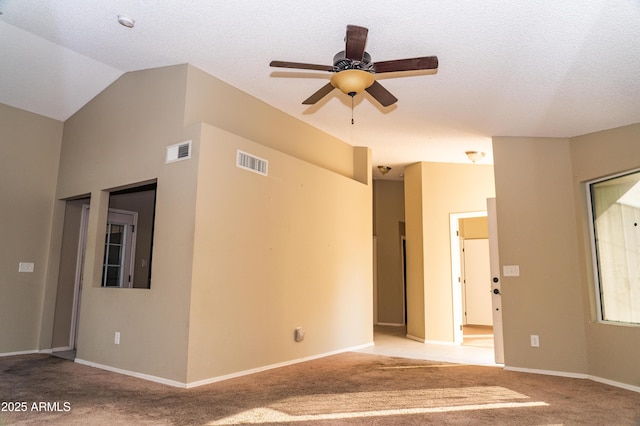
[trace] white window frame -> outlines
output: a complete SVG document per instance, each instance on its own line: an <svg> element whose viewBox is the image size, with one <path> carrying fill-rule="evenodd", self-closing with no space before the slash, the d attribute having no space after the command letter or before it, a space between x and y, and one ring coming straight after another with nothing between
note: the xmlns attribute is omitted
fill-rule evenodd
<svg viewBox="0 0 640 426"><path fill-rule="evenodd" d="M119 275L119 286L106 286L106 272L107 266L103 261L102 269L103 271L101 288L132 288L133 284L133 276L135 268L135 253L137 232L133 231L137 230L138 212L112 208L109 208L108 212L110 217L120 215L131 217L131 223L122 223L115 221L114 224L123 225L126 230L123 239L123 251L121 261L121 269ZM107 224L113 222L108 219Z"/></svg>
<svg viewBox="0 0 640 426"><path fill-rule="evenodd" d="M597 315L597 321L601 323L625 326L640 326L639 323L626 322L609 320L604 319L602 297L602 292L600 282L599 262L596 244L596 239L593 202L592 195L591 186L598 183L637 173L640 173L640 168L637 168L591 180L584 183L586 197L589 225L589 232L591 251L593 281Z"/></svg>

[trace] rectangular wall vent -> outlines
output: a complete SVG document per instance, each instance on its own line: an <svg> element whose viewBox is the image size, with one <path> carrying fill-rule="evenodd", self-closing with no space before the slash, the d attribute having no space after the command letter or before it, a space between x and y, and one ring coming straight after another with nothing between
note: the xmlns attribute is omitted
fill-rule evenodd
<svg viewBox="0 0 640 426"><path fill-rule="evenodd" d="M268 161L264 159L255 156L239 150L237 152L237 167L257 173L266 176L268 175Z"/></svg>
<svg viewBox="0 0 640 426"><path fill-rule="evenodd" d="M172 145L167 147L166 163L170 163L178 161L186 160L191 158L191 146L192 140L187 141Z"/></svg>

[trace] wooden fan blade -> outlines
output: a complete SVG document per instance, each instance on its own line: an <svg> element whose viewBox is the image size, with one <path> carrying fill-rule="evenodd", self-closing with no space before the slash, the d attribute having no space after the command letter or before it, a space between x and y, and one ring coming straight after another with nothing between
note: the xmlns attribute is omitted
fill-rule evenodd
<svg viewBox="0 0 640 426"><path fill-rule="evenodd" d="M368 93L378 101L382 106L386 107L395 103L399 100L386 89L382 85L375 80L374 83L369 87L365 89Z"/></svg>
<svg viewBox="0 0 640 426"><path fill-rule="evenodd" d="M438 58L435 56L429 56L427 57L423 57L377 62L373 64L374 73L381 73L401 71L421 70L438 69Z"/></svg>
<svg viewBox="0 0 640 426"><path fill-rule="evenodd" d="M345 58L357 61L362 61L364 54L368 31L368 29L366 28L353 25L348 25L346 35Z"/></svg>
<svg viewBox="0 0 640 426"><path fill-rule="evenodd" d="M303 69L325 71L333 71L333 66L302 63L282 61L273 61L269 64L272 67L291 68L298 69Z"/></svg>
<svg viewBox="0 0 640 426"><path fill-rule="evenodd" d="M316 103L325 96L329 94L334 88L334 86L330 83L328 83L313 94L308 98L302 102L302 104L307 105L312 105Z"/></svg>

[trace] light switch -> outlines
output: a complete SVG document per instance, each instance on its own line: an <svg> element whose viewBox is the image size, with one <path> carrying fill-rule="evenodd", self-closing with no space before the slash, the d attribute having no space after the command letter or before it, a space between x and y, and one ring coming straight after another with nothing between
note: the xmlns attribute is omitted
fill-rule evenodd
<svg viewBox="0 0 640 426"><path fill-rule="evenodd" d="M519 265L503 265L503 276L520 276L519 267Z"/></svg>
<svg viewBox="0 0 640 426"><path fill-rule="evenodd" d="M19 272L34 272L34 263L32 262L20 262L19 265Z"/></svg>

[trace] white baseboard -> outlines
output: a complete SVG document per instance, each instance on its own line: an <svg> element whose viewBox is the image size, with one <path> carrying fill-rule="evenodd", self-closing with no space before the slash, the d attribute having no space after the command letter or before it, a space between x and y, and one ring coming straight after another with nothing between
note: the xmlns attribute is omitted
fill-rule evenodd
<svg viewBox="0 0 640 426"><path fill-rule="evenodd" d="M20 351L14 352L0 353L0 357L4 357L20 355L33 354L35 354L43 351L33 350L28 350L26 351Z"/></svg>
<svg viewBox="0 0 640 426"><path fill-rule="evenodd" d="M0 353L0 357L14 356L18 355L35 354L50 354L54 352L59 351L70 350L70 347L66 347L64 348L42 349L38 350L36 349L32 350L12 352L6 353Z"/></svg>
<svg viewBox="0 0 640 426"><path fill-rule="evenodd" d="M597 382L621 388L639 393L640 393L640 386L636 386L624 383L614 381L607 379L602 378L595 376L589 376L589 380L590 379Z"/></svg>
<svg viewBox="0 0 640 426"><path fill-rule="evenodd" d="M460 345L454 342L443 341L427 340L422 341L427 344L433 344L449 346L460 346Z"/></svg>
<svg viewBox="0 0 640 426"><path fill-rule="evenodd" d="M275 364L230 374L188 383L180 382L156 376L131 371L92 362L76 358L74 362L84 365L134 377L175 387L184 388L191 388L260 372L281 367L313 360L350 351L357 351L374 345L373 341L369 343L334 351ZM586 379L635 392L640 393L640 386L632 385L603 378L583 373L566 372L550 370L524 368L508 366L503 366L505 370L525 373L557 376L571 378ZM16 356L42 353L43 354L50 354L55 351L69 350L68 347L50 349L18 351L12 352L0 353L0 357ZM450 344L447 342L429 342L414 336L406 335L407 338L424 343Z"/></svg>
<svg viewBox="0 0 640 426"><path fill-rule="evenodd" d="M187 383L172 380L156 376L136 372L100 364L85 360L76 358L74 362L84 365L105 370L138 378L175 387L184 388L192 388L221 381L252 374L272 369L304 362L321 358L346 352L357 351L375 345L371 342L366 344L356 346L298 359L251 369L229 374Z"/></svg>
<svg viewBox="0 0 640 426"><path fill-rule="evenodd" d="M588 379L589 377L587 374L581 373L564 372L560 371L548 370L534 369L515 367L505 366L504 369L510 371L522 372L526 373L546 375L565 377L569 378Z"/></svg>
<svg viewBox="0 0 640 426"><path fill-rule="evenodd" d="M415 336L409 335L411 334L406 334L405 337L411 340L413 340L421 343L425 343L425 340L421 338Z"/></svg>
<svg viewBox="0 0 640 426"><path fill-rule="evenodd" d="M505 370L528 373L557 376L571 378L586 379L605 384L624 389L640 393L640 386L636 386L611 380L602 378L588 374L547 370L534 369L504 366Z"/></svg>
<svg viewBox="0 0 640 426"><path fill-rule="evenodd" d="M428 340L407 334L406 333L405 337L411 340L413 340L421 343L428 344L444 345L449 346L458 346L460 345L454 342L453 342L434 340Z"/></svg>
<svg viewBox="0 0 640 426"><path fill-rule="evenodd" d="M54 352L68 351L73 349L69 346L64 346L66 347L60 347L52 348L50 351L51 353Z"/></svg>
<svg viewBox="0 0 640 426"><path fill-rule="evenodd" d="M376 322L375 325L382 326L388 326L401 327L405 325L406 324L400 323L390 323L380 322Z"/></svg>
<svg viewBox="0 0 640 426"><path fill-rule="evenodd" d="M265 366L230 374L192 382L186 384L187 389L213 383L234 378L248 375L273 369L313 360L346 352L356 351L364 349L368 347L374 346L374 342L365 344L311 356Z"/></svg>
<svg viewBox="0 0 640 426"><path fill-rule="evenodd" d="M146 380L171 386L176 387L184 388L186 387L185 383L180 382L160 377L136 372L122 369L89 361L77 358L76 357L75 362L79 364L121 374L130 376Z"/></svg>

